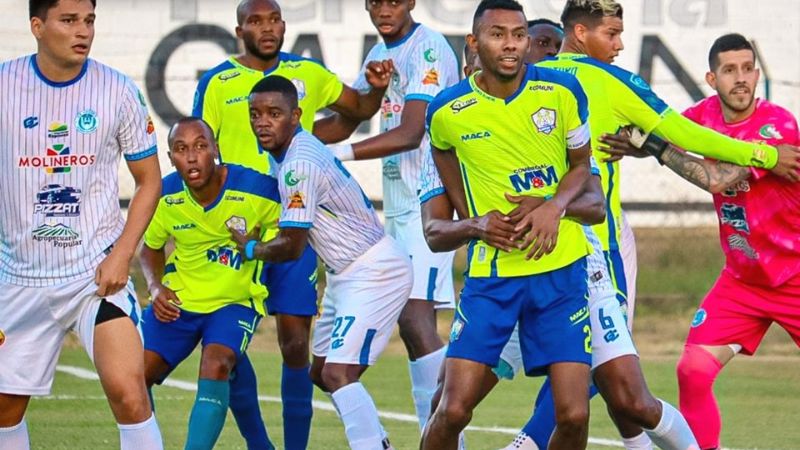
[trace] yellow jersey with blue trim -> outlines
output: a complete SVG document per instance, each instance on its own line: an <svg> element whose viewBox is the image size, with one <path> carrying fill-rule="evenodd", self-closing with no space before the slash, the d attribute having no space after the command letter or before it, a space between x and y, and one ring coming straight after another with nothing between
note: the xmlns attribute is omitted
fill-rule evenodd
<svg viewBox="0 0 800 450"><path fill-rule="evenodd" d="M258 81L269 75L277 75L290 79L297 89L299 106L302 110L301 125L305 130L312 130L316 113L334 103L338 100L344 88L344 84L319 61L288 53L280 52L276 66L266 71L254 70L239 63L235 57L231 57L221 64L205 73L198 84L191 115L203 118L210 126L214 132L219 145L220 157L223 162L245 166L265 174L269 174L269 163L266 150L261 149L250 126L248 99L251 90Z"/></svg>
<svg viewBox="0 0 800 450"><path fill-rule="evenodd" d="M516 205L506 200L505 193L545 197L556 193L560 181L569 169L567 152L584 146L590 142L586 96L575 77L557 71L526 65L524 78L516 92L506 99L493 97L479 88L474 75L439 94L429 106L426 121L431 144L436 149L456 152L460 162L469 213L472 217L482 216L494 210L509 213ZM553 252L536 261L525 259L527 249L504 252L491 247L483 241L472 241L468 247L468 275L474 277L513 277L544 273L564 267L589 254L589 245L579 223L563 219L560 224L557 244Z"/></svg>
<svg viewBox="0 0 800 450"><path fill-rule="evenodd" d="M275 236L281 207L277 180L239 165L227 165L228 172L223 187L215 201L205 207L196 202L178 173L173 173L163 178L162 195L153 218L144 235L144 244L153 249L162 249L171 238L176 247L167 259L162 283L174 291L182 303L180 307L190 312L209 313L229 304L239 304L254 308L263 314L263 301L267 296L266 286L257 281L260 265L257 261L245 261L243 254L238 251L228 229L230 227L246 233L260 226L262 236Z"/></svg>

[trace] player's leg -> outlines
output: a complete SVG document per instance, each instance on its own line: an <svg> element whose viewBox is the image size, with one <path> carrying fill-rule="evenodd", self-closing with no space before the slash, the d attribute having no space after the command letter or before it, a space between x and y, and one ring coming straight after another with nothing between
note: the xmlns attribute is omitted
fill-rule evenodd
<svg viewBox="0 0 800 450"><path fill-rule="evenodd" d="M273 450L274 446L269 437L262 416L258 398L257 381L256 373L247 353L243 353L237 360L229 381L230 391L229 407L233 415L240 433L246 442L248 450Z"/></svg>
<svg viewBox="0 0 800 450"><path fill-rule="evenodd" d="M635 309L637 288L638 264L637 251L634 232L628 221L627 216L623 210L622 217L622 221L620 251L625 281L626 312L628 329L632 331Z"/></svg>
<svg viewBox="0 0 800 450"><path fill-rule="evenodd" d="M118 293L98 300L95 295L96 285L90 281L77 297L83 301L83 307L78 318L76 330L87 352L93 360L102 386L118 424L121 449L162 449L163 445L159 428L152 410L144 376L144 350L140 327L141 311L131 282Z"/></svg>
<svg viewBox="0 0 800 450"><path fill-rule="evenodd" d="M266 279L262 278L269 290L269 296L266 302L268 313L275 316L279 346L283 360L281 383L281 393L283 408L284 445L287 450L305 449L308 443L313 411L311 406L313 391L313 386L309 373L309 339L311 328L311 318L317 314L317 256L311 247L307 246L299 260L281 264L272 264L265 268Z"/></svg>
<svg viewBox="0 0 800 450"><path fill-rule="evenodd" d="M700 447L704 449L720 447L721 416L713 390L713 385L722 368L739 351L746 354L754 354L773 319L761 308L765 300L758 291L738 281L723 271L720 277L704 299L694 316L684 349L677 366L680 409L694 433Z"/></svg>
<svg viewBox="0 0 800 450"><path fill-rule="evenodd" d="M29 436L27 427L27 423L24 416L31 396L0 393L0 448L27 450L30 448Z"/></svg>
<svg viewBox="0 0 800 450"><path fill-rule="evenodd" d="M387 344L411 289L412 275L410 262L394 241L387 236L354 262L342 273L328 276L328 291L335 304L335 316L325 363L321 375L323 384L331 394L332 399L343 423L350 447L354 449L374 449L388 446L378 416L377 409L371 397L359 380L366 367L373 365Z"/></svg>
<svg viewBox="0 0 800 450"><path fill-rule="evenodd" d="M436 391L438 383L438 375L444 359L446 349L442 340L437 331L436 306L445 306L454 307L454 291L452 277L453 252L441 253L433 253L427 245L423 232L420 214L416 212L387 219L387 232L394 237L410 256L414 272L414 282L409 299L401 314L398 322L401 338L405 345L408 355L412 394L421 431L429 416L432 398Z"/></svg>
<svg viewBox="0 0 800 450"><path fill-rule="evenodd" d="M485 394L484 389L486 378L497 378L490 373L490 368L498 366L501 352L513 332L523 300L526 277L504 278L469 278L466 281L451 329L445 365L445 381L442 397L424 432L421 449L454 449L458 447L459 435L471 420L473 410Z"/></svg>

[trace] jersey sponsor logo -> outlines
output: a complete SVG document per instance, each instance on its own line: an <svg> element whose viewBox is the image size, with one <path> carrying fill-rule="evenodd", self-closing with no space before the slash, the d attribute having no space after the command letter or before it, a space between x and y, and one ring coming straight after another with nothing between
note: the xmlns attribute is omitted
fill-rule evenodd
<svg viewBox="0 0 800 450"><path fill-rule="evenodd" d="M750 186L748 180L743 180L730 187L723 192L722 191L722 196L727 197L734 197L740 192L750 192Z"/></svg>
<svg viewBox="0 0 800 450"><path fill-rule="evenodd" d="M540 84L534 84L530 86L529 86L528 90L531 91L541 91L550 92L554 91L554 87L550 85Z"/></svg>
<svg viewBox="0 0 800 450"><path fill-rule="evenodd" d="M247 232L247 223L245 217L235 216L231 216L225 223L228 228L238 231L239 233L246 234Z"/></svg>
<svg viewBox="0 0 800 450"><path fill-rule="evenodd" d="M69 136L68 124L61 122L52 122L48 128L47 137L51 139L61 138Z"/></svg>
<svg viewBox="0 0 800 450"><path fill-rule="evenodd" d="M475 98L470 98L463 101L457 100L450 104L450 109L456 114L469 107L477 103L478 100Z"/></svg>
<svg viewBox="0 0 800 450"><path fill-rule="evenodd" d="M733 204L723 203L720 208L720 218L721 224L726 225L726 224L732 226L735 230L744 232L748 234L751 233L747 221L745 207Z"/></svg>
<svg viewBox="0 0 800 450"><path fill-rule="evenodd" d="M35 116L29 116L23 120L23 125L25 129L31 129L37 127L39 124L39 118Z"/></svg>
<svg viewBox="0 0 800 450"><path fill-rule="evenodd" d="M94 164L96 158L94 154L74 155L70 153L70 148L64 144L55 144L46 149L46 156L42 157L32 156L22 156L18 158L18 168L44 168L47 174L60 173L70 173L73 167L86 167Z"/></svg>
<svg viewBox="0 0 800 450"><path fill-rule="evenodd" d="M637 87L641 89L648 90L650 90L650 87L647 82L638 75L636 74L632 74L630 78L630 83Z"/></svg>
<svg viewBox="0 0 800 450"><path fill-rule="evenodd" d="M232 72L224 73L219 75L218 78L223 83L229 80L237 77L241 75L242 74L238 71L234 71Z"/></svg>
<svg viewBox="0 0 800 450"><path fill-rule="evenodd" d="M295 172L293 169L288 171L285 175L284 180L286 185L290 187L295 186L308 178L306 175L299 175L295 176Z"/></svg>
<svg viewBox="0 0 800 450"><path fill-rule="evenodd" d="M62 223L55 224L43 224L39 226L32 231L33 240L37 242L46 242L50 243L57 248L69 248L81 245L80 235L68 226Z"/></svg>
<svg viewBox="0 0 800 450"><path fill-rule="evenodd" d="M98 128L99 122L96 112L90 109L88 109L79 113L76 118L75 125L77 130L82 133L86 134L95 132Z"/></svg>
<svg viewBox="0 0 800 450"><path fill-rule="evenodd" d="M557 117L556 111L552 109L543 107L539 109L531 115L531 119L539 132L549 135L552 131L556 129Z"/></svg>
<svg viewBox="0 0 800 450"><path fill-rule="evenodd" d="M289 69L296 69L301 67L301 62L295 62L285 61L281 63L282 68Z"/></svg>
<svg viewBox="0 0 800 450"><path fill-rule="evenodd" d="M584 306L574 313L569 317L570 322L572 325L576 325L585 320L589 318L589 311L588 306Z"/></svg>
<svg viewBox="0 0 800 450"><path fill-rule="evenodd" d="M243 262L243 257L238 251L229 247L224 247L224 246L217 249L211 249L207 250L207 258L209 262L217 263L235 270L239 270Z"/></svg>
<svg viewBox="0 0 800 450"><path fill-rule="evenodd" d="M395 181L402 180L402 175L399 167L396 161L390 159L386 159L383 165L382 170L383 175L386 179Z"/></svg>
<svg viewBox="0 0 800 450"><path fill-rule="evenodd" d="M298 96L298 100L301 101L306 97L306 86L303 80L298 79L294 77L291 81L294 85L297 91Z"/></svg>
<svg viewBox="0 0 800 450"><path fill-rule="evenodd" d="M530 168L519 169L509 176L510 183L517 193L534 189L539 189L550 186L559 182L559 180L554 166L542 166Z"/></svg>
<svg viewBox="0 0 800 450"><path fill-rule="evenodd" d="M148 135L152 135L155 131L155 127L152 118L148 114L146 121L146 132Z"/></svg>
<svg viewBox="0 0 800 450"><path fill-rule="evenodd" d="M578 67L548 67L548 68L567 73L572 75L575 76L578 70Z"/></svg>
<svg viewBox="0 0 800 450"><path fill-rule="evenodd" d="M305 209L304 197L305 197L303 193L299 191L295 191L290 197L289 202L287 209Z"/></svg>
<svg viewBox="0 0 800 450"><path fill-rule="evenodd" d="M168 196L164 198L165 203L167 206L178 205L184 204L185 200L184 198L180 197L175 198L175 197Z"/></svg>
<svg viewBox="0 0 800 450"><path fill-rule="evenodd" d="M403 106L399 104L393 103L391 101L388 97L384 97L381 107L381 113L384 119L393 118L394 114L398 114L402 112Z"/></svg>
<svg viewBox="0 0 800 450"><path fill-rule="evenodd" d="M735 250L742 251L747 258L755 260L759 258L759 254L753 249L746 237L739 234L732 234L727 237L727 241L731 250Z"/></svg>
<svg viewBox="0 0 800 450"><path fill-rule="evenodd" d="M238 97L233 97L225 101L226 105L231 105L245 101L247 101L248 97L249 96L236 96Z"/></svg>
<svg viewBox="0 0 800 450"><path fill-rule="evenodd" d="M239 202L243 202L245 201L245 197L240 195L228 194L224 197L224 200L229 201Z"/></svg>
<svg viewBox="0 0 800 450"><path fill-rule="evenodd" d="M49 184L42 187L36 196L36 202L34 205L34 214L41 214L47 217L76 217L80 215L80 210L81 190L58 184Z"/></svg>
<svg viewBox="0 0 800 450"><path fill-rule="evenodd" d="M183 231L190 230L196 228L196 224L192 223L187 223L189 224L179 224L173 225L173 231Z"/></svg>
<svg viewBox="0 0 800 450"><path fill-rule="evenodd" d="M425 75L422 81L422 85L434 85L439 86L439 76L438 72L435 68L431 68L425 72Z"/></svg>
<svg viewBox="0 0 800 450"><path fill-rule="evenodd" d="M430 63L435 63L438 59L438 58L434 49L433 48L429 48L424 51L423 56L426 61Z"/></svg>
<svg viewBox="0 0 800 450"><path fill-rule="evenodd" d="M466 134L461 136L462 143L471 140L488 138L491 137L491 133L488 131L478 131L480 132L475 132Z"/></svg>
<svg viewBox="0 0 800 450"><path fill-rule="evenodd" d="M691 328L695 328L703 324L706 320L708 315L706 311L702 308L701 308L696 311L692 321L691 324Z"/></svg>
<svg viewBox="0 0 800 450"><path fill-rule="evenodd" d="M777 129L774 124L766 124L759 129L759 134L762 138L767 139L783 139L783 137Z"/></svg>

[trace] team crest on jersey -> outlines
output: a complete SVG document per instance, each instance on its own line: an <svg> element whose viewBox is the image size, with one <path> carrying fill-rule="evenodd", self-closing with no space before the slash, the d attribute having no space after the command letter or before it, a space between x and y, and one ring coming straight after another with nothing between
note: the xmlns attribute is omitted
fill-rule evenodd
<svg viewBox="0 0 800 450"><path fill-rule="evenodd" d="M422 81L422 85L434 85L439 86L439 76L438 72L435 68L431 68L425 72L425 75Z"/></svg>
<svg viewBox="0 0 800 450"><path fill-rule="evenodd" d="M691 323L691 328L695 328L703 324L706 320L708 315L706 311L702 308L701 308L696 311L696 312Z"/></svg>
<svg viewBox="0 0 800 450"><path fill-rule="evenodd" d="M305 175L295 175L295 170L289 170L285 175L284 179L285 183L288 187L292 187L309 178Z"/></svg>
<svg viewBox="0 0 800 450"><path fill-rule="evenodd" d="M737 250L743 252L747 258L755 260L759 258L759 254L753 249L746 237L739 234L732 234L728 236L727 241L731 250Z"/></svg>
<svg viewBox="0 0 800 450"><path fill-rule="evenodd" d="M304 197L305 197L303 193L299 191L296 191L290 196L290 200L287 209L305 209Z"/></svg>
<svg viewBox="0 0 800 450"><path fill-rule="evenodd" d="M31 129L37 127L39 124L39 118L35 116L31 116L26 118L23 120L23 125L25 129Z"/></svg>
<svg viewBox="0 0 800 450"><path fill-rule="evenodd" d="M63 138L69 136L68 124L61 122L52 122L48 128L47 137L51 139Z"/></svg>
<svg viewBox="0 0 800 450"><path fill-rule="evenodd" d="M247 225L245 217L235 216L231 216L225 223L229 229L233 229L243 234L247 234Z"/></svg>
<svg viewBox="0 0 800 450"><path fill-rule="evenodd" d="M69 248L81 245L80 235L70 227L62 223L55 224L43 224L35 228L32 232L33 241L50 243L57 248Z"/></svg>
<svg viewBox="0 0 800 450"><path fill-rule="evenodd" d="M148 115L147 119L146 120L146 132L148 135L152 135L155 131L155 127L152 118Z"/></svg>
<svg viewBox="0 0 800 450"><path fill-rule="evenodd" d="M75 123L76 129L80 132L86 134L95 132L97 129L99 124L99 120L95 111L88 109L78 114Z"/></svg>
<svg viewBox="0 0 800 450"><path fill-rule="evenodd" d="M539 132L549 135L556 128L557 114L555 110L548 108L541 108L531 115L531 119Z"/></svg>
<svg viewBox="0 0 800 450"><path fill-rule="evenodd" d="M81 190L58 184L49 184L42 187L36 196L36 202L34 205L34 214L44 215L46 217L76 217L80 215Z"/></svg>
<svg viewBox="0 0 800 450"><path fill-rule="evenodd" d="M437 62L438 58L433 48L429 48L424 51L423 56L424 58L427 62L432 63Z"/></svg>
<svg viewBox="0 0 800 450"><path fill-rule="evenodd" d="M747 221L745 208L738 205L723 203L720 209L720 221L722 225L729 225L738 231L742 231L749 234L750 230Z"/></svg>
<svg viewBox="0 0 800 450"><path fill-rule="evenodd" d="M783 136L781 134L773 124L766 124L759 129L759 134L762 138L767 139L783 139Z"/></svg>
<svg viewBox="0 0 800 450"><path fill-rule="evenodd" d="M304 81L299 79L293 78L291 81L294 85L296 88L298 96L298 100L301 101L305 98L306 94L306 87Z"/></svg>

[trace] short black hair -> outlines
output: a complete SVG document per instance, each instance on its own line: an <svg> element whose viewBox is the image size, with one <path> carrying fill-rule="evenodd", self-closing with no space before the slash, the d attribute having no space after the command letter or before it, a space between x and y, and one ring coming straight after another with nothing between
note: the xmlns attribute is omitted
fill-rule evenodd
<svg viewBox="0 0 800 450"><path fill-rule="evenodd" d="M198 117L192 116L185 116L178 119L172 126L169 131L167 136L168 144L168 148L172 149L171 148L174 140L174 132L177 128L180 125L197 122L201 124L208 132L209 136L213 139L214 137L214 133L212 129L204 119Z"/></svg>
<svg viewBox="0 0 800 450"><path fill-rule="evenodd" d="M711 46L708 57L709 67L711 71L715 71L719 65L719 54L723 52L741 50L749 50L753 53L755 61L755 52L752 45L743 35L736 33L730 33L717 38Z"/></svg>
<svg viewBox="0 0 800 450"><path fill-rule="evenodd" d="M578 23L591 28L598 26L604 17L612 17L623 18L623 6L614 0L567 0L560 19L565 29L572 30Z"/></svg>
<svg viewBox="0 0 800 450"><path fill-rule="evenodd" d="M540 18L536 19L527 21L527 26L529 29L535 26L540 25L549 25L563 32L563 28L561 24L546 18Z"/></svg>
<svg viewBox="0 0 800 450"><path fill-rule="evenodd" d="M35 17L37 17L42 20L46 20L47 12L51 9L57 6L60 0L29 0L29 18L32 19ZM96 7L96 0L90 0L93 7Z"/></svg>
<svg viewBox="0 0 800 450"><path fill-rule="evenodd" d="M498 9L516 11L522 12L524 17L524 10L522 5L517 0L482 0L477 7L473 17L473 34L477 31L476 27L478 22L485 12L485 11L490 10Z"/></svg>
<svg viewBox="0 0 800 450"><path fill-rule="evenodd" d="M276 75L270 75L260 80L250 91L250 95L255 94L262 93L277 92L283 95L290 103L290 107L294 109L298 107L298 94L295 86L289 79Z"/></svg>

